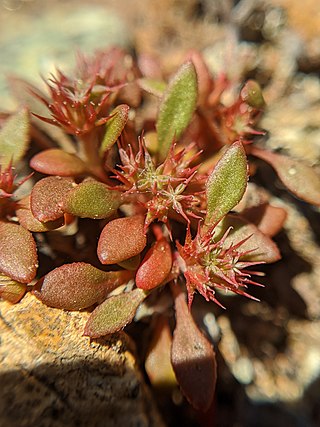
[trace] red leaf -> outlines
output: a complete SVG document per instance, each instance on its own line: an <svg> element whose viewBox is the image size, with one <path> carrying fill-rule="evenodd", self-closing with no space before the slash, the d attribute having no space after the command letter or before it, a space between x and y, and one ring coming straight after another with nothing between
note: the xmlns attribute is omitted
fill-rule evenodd
<svg viewBox="0 0 320 427"><path fill-rule="evenodd" d="M173 288L175 293L176 327L174 331L171 355L171 361L177 379L183 393L194 408L206 412L209 408L213 400L216 381L216 362L215 353L210 343L200 331L194 321L188 309L184 293L175 285Z"/></svg>
<svg viewBox="0 0 320 427"><path fill-rule="evenodd" d="M60 149L55 148L42 151L36 155L31 159L30 166L37 171L45 174L52 175L65 176L63 177L71 176L75 176L83 174L88 170L85 164L80 158L73 154L68 153Z"/></svg>
<svg viewBox="0 0 320 427"><path fill-rule="evenodd" d="M170 244L168 242L165 238L161 238L149 250L146 254L137 272L136 277L136 283L137 287L146 290L150 290L162 284L169 274L171 270L172 264L172 256Z"/></svg>
<svg viewBox="0 0 320 427"><path fill-rule="evenodd" d="M283 184L295 195L299 198L309 203L320 206L320 175L310 166L300 160L296 160L286 156L274 153L254 147L251 147L251 154L269 163L275 170Z"/></svg>
<svg viewBox="0 0 320 427"><path fill-rule="evenodd" d="M144 215L135 215L135 216L123 218L119 218L111 221L105 226L100 235L97 252L99 259L102 264L114 264L133 257L141 252L146 245L146 236L144 232Z"/></svg>
<svg viewBox="0 0 320 427"><path fill-rule="evenodd" d="M127 324L131 322L139 306L146 297L147 293L140 289L135 289L132 291L119 294L111 297L107 299L94 310L88 320L83 334L92 338L97 338L106 335L114 333L124 328Z"/></svg>
<svg viewBox="0 0 320 427"><path fill-rule="evenodd" d="M28 230L19 225L7 222L0 221L0 270L14 280L24 283L32 281L35 276L38 265L36 245L32 235Z"/></svg>
<svg viewBox="0 0 320 427"><path fill-rule="evenodd" d="M18 207L16 210L16 214L19 220L20 225L32 232L44 232L56 229L64 225L64 217L59 218L55 221L43 222L38 221L33 215L30 209L30 196L28 196L18 202Z"/></svg>
<svg viewBox="0 0 320 427"><path fill-rule="evenodd" d="M48 177L42 179L36 183L32 191L30 201L30 205L32 213L37 220L41 222L54 221L63 216L64 212L62 208L62 202L66 195L73 187L73 181L69 178L63 178L56 176Z"/></svg>
<svg viewBox="0 0 320 427"><path fill-rule="evenodd" d="M131 272L123 270L119 271L105 272L98 269L89 264L82 262L76 263L66 264L53 270L38 282L33 292L42 302L49 306L69 310L78 310L89 307L102 300L113 290L122 284L127 282L134 276Z"/></svg>

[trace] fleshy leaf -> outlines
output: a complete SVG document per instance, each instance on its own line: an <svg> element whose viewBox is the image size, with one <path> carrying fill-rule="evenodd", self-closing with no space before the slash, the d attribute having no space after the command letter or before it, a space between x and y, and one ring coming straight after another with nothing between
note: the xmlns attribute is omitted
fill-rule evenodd
<svg viewBox="0 0 320 427"><path fill-rule="evenodd" d="M97 252L99 259L102 264L109 264L118 263L133 257L141 252L146 245L146 236L144 230L144 215L134 215L136 216L115 219L111 221L105 226L100 235Z"/></svg>
<svg viewBox="0 0 320 427"><path fill-rule="evenodd" d="M241 212L241 216L242 216L250 222L257 226L259 230L267 236L272 237L276 235L282 228L284 224L287 217L287 213L285 209L264 203L259 205L248 208Z"/></svg>
<svg viewBox="0 0 320 427"><path fill-rule="evenodd" d="M169 242L165 238L161 238L152 246L146 254L137 272L136 277L136 283L137 287L146 290L150 290L162 284L169 274L171 270L172 264L172 257L171 248Z"/></svg>
<svg viewBox="0 0 320 427"><path fill-rule="evenodd" d="M37 283L33 292L42 302L49 306L62 309L71 310L78 310L92 306L92 305L105 299L110 292L120 285L127 282L133 277L132 273L124 270L107 272L98 269L87 263L81 262L76 263L66 264L51 271Z"/></svg>
<svg viewBox="0 0 320 427"><path fill-rule="evenodd" d="M12 159L15 165L23 156L28 148L29 142L30 125L29 114L27 110L23 109L9 118L5 123L0 131L0 163L3 168L7 167Z"/></svg>
<svg viewBox="0 0 320 427"><path fill-rule="evenodd" d="M246 189L248 177L248 171L247 160L244 148L240 142L235 142L223 155L216 165L213 171L209 177L206 185L207 207L207 212L205 221L207 225L213 225L220 221L225 215L239 203Z"/></svg>
<svg viewBox="0 0 320 427"><path fill-rule="evenodd" d="M213 84L213 80L211 76L210 72L206 64L202 55L199 51L195 50L191 50L188 54L188 58L192 61L195 67L197 74L198 83L199 103L201 106L205 105L209 95L212 89Z"/></svg>
<svg viewBox="0 0 320 427"><path fill-rule="evenodd" d="M219 240L224 234L229 227L232 227L224 243L225 247L229 247L232 244L236 244L244 239L248 239L241 246L241 252L247 252L245 255L241 257L240 261L258 261L268 263L277 262L281 257L279 250L275 242L272 241L271 238L262 233L255 225L248 222L248 221L241 217L233 215L227 215L218 225L216 228L215 240Z"/></svg>
<svg viewBox="0 0 320 427"><path fill-rule="evenodd" d="M259 158L269 163L275 170L283 184L297 197L311 204L320 206L320 175L310 166L300 160L291 159L290 157L270 152L271 151L262 150L253 146L250 153Z"/></svg>
<svg viewBox="0 0 320 427"><path fill-rule="evenodd" d="M178 139L190 122L197 103L197 75L193 62L189 61L182 65L169 84L162 98L159 110L158 120L156 125L159 143L159 154L160 160L164 160L168 153L171 145L174 138Z"/></svg>
<svg viewBox="0 0 320 427"><path fill-rule="evenodd" d="M33 188L30 199L30 206L32 214L38 221L43 222L54 221L63 216L64 214L62 207L63 200L67 193L73 189L74 184L71 179L54 176L44 178L37 182Z"/></svg>
<svg viewBox="0 0 320 427"><path fill-rule="evenodd" d="M121 134L127 122L128 118L129 106L125 104L121 104L116 107L110 114L112 117L107 121L106 125L106 129L104 137L100 147L100 155L103 156L105 152L111 148L117 140Z"/></svg>
<svg viewBox="0 0 320 427"><path fill-rule="evenodd" d="M30 196L28 196L23 199L19 201L18 206L16 210L16 215L18 218L20 225L21 225L28 230L34 232L44 232L56 229L64 225L64 218L63 216L54 221L42 222L38 221L33 215L30 208Z"/></svg>
<svg viewBox="0 0 320 427"><path fill-rule="evenodd" d="M20 301L24 295L26 291L27 287L27 285L14 280L7 276L0 273L0 298L2 298L7 301L14 304Z"/></svg>
<svg viewBox="0 0 320 427"><path fill-rule="evenodd" d="M20 225L2 221L0 221L0 271L4 273L14 280L19 282L26 283L32 281L35 276L38 265L36 244L31 233Z"/></svg>
<svg viewBox="0 0 320 427"><path fill-rule="evenodd" d="M144 90L149 93L158 97L162 96L165 90L167 85L166 84L163 80L159 80L148 78L144 77L146 78L140 78L138 81L139 86Z"/></svg>
<svg viewBox="0 0 320 427"><path fill-rule="evenodd" d="M37 154L31 159L30 166L37 171L44 174L51 175L55 175L67 177L70 176L75 176L84 174L88 170L85 164L80 158L75 155L56 148L52 149L44 150Z"/></svg>
<svg viewBox="0 0 320 427"><path fill-rule="evenodd" d="M88 320L83 334L92 338L97 338L106 335L114 333L124 328L127 324L131 322L139 306L148 294L144 291L136 288L132 291L113 296L107 299L94 310Z"/></svg>
<svg viewBox="0 0 320 427"><path fill-rule="evenodd" d="M265 101L263 97L262 90L260 86L256 81L252 80L248 80L244 86L241 91L241 97L243 101L244 101L250 106L254 108L259 109L263 108L265 105Z"/></svg>
<svg viewBox="0 0 320 427"><path fill-rule="evenodd" d="M175 386L177 384L174 372L171 363L170 352L171 354L172 337L167 317L161 316L157 320L156 326L152 333L152 340L145 361L145 368L151 383L154 387L163 388Z"/></svg>
<svg viewBox="0 0 320 427"><path fill-rule="evenodd" d="M90 179L81 183L68 193L64 200L63 207L64 211L70 214L83 218L91 218L96 219L107 218L116 212L120 204L120 193L109 189L106 184Z"/></svg>
<svg viewBox="0 0 320 427"><path fill-rule="evenodd" d="M216 362L215 353L210 343L199 330L192 317L187 305L184 293L174 285L175 294L176 326L174 331L171 355L171 361L178 382L182 391L192 406L201 411L206 412L209 408L213 400L216 382Z"/></svg>
<svg viewBox="0 0 320 427"><path fill-rule="evenodd" d="M141 261L141 257L139 253L138 255L135 256L117 263L120 266L128 270L137 270L138 266L139 266Z"/></svg>

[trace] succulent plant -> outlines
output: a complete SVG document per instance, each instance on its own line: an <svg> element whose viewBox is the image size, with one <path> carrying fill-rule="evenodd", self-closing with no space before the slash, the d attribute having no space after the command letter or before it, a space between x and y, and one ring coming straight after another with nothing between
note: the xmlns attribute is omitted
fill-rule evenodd
<svg viewBox="0 0 320 427"><path fill-rule="evenodd" d="M310 167L283 155L263 150L256 137L264 133L255 129L265 104L259 84L251 80L238 88L238 94L228 106L221 101L224 91L232 85L224 75L212 77L200 53L192 51L178 70L168 78L150 56L139 62L122 50L114 48L88 58L80 56L76 70L70 77L61 72L47 80L47 94L26 83L26 87L43 114L30 114L27 106L16 113L1 116L0 147L0 296L12 302L20 301L29 285L35 296L48 306L69 310L91 310L84 334L92 339L117 332L133 321L139 306L156 304L157 295L168 294L177 319L172 334L168 322L171 313L164 308L161 314L153 313L157 319L154 335L146 361L146 370L152 383L177 380L184 395L196 409L207 411L212 403L216 379L216 361L213 346L192 318L192 301L197 293L221 306L221 292L240 294L253 299L249 285L259 285L255 278L257 264L280 260L279 250L271 238L281 227L286 217L282 209L268 205L260 206L264 213L262 222L261 211L243 208L239 205L246 191L251 168L249 161L255 156L271 164L290 192L310 203L320 205L320 178ZM70 250L66 262L58 260L52 269L44 264L41 244L43 233L67 239L70 235L77 242L84 239L86 248L82 255ZM22 196L18 194L14 168L20 166L30 145L33 153L29 164L35 174L28 176L29 190ZM55 140L47 136L49 123L62 131ZM55 258L55 245L48 242L47 253ZM163 360L165 368L156 373L156 360ZM98 238L88 239L88 233ZM305 179L311 184L306 188Z"/></svg>

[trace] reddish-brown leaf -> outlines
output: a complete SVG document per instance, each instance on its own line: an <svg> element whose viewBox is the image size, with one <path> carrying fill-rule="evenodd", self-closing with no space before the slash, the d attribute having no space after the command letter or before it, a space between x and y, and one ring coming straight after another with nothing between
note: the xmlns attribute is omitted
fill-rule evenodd
<svg viewBox="0 0 320 427"><path fill-rule="evenodd" d="M245 253L240 259L240 261L257 261L271 263L281 259L281 255L275 242L272 241L270 237L261 232L254 224L250 223L245 219L239 216L229 214L226 216L216 229L215 239L217 240L222 237L226 230L231 227L231 229L224 243L225 247L229 247L231 244L235 244L245 239L248 239L240 246L239 251Z"/></svg>
<svg viewBox="0 0 320 427"><path fill-rule="evenodd" d="M105 299L108 294L120 285L129 281L134 276L131 272L125 270L108 272L102 271L87 263L81 262L64 265L55 269L42 278L36 285L33 293L44 303L49 306L69 310L79 310L90 306Z"/></svg>
<svg viewBox="0 0 320 427"><path fill-rule="evenodd" d="M144 232L144 215L134 215L136 216L115 219L111 221L105 226L100 235L97 251L99 259L102 264L109 264L118 263L133 257L141 252L146 245L146 236Z"/></svg>
<svg viewBox="0 0 320 427"><path fill-rule="evenodd" d="M197 409L206 412L209 408L213 400L216 381L216 362L215 353L210 343L199 330L192 317L187 305L184 293L174 285L175 295L176 327L174 331L171 355L171 361L178 382L183 393L191 404Z"/></svg>
<svg viewBox="0 0 320 427"><path fill-rule="evenodd" d="M162 284L169 274L171 270L172 264L172 256L170 244L168 242L165 238L160 238L149 250L146 254L137 272L136 277L136 283L137 287L146 290L150 290Z"/></svg>
<svg viewBox="0 0 320 427"><path fill-rule="evenodd" d="M87 170L86 164L78 157L75 155L56 148L45 150L37 154L31 159L30 166L37 171L49 175L54 175L67 177L70 176L75 176L84 174Z"/></svg>
<svg viewBox="0 0 320 427"><path fill-rule="evenodd" d="M38 265L37 252L36 245L32 235L28 230L19 225L8 222L0 221L0 271L4 273L14 280L24 283L31 282L35 276Z"/></svg>
<svg viewBox="0 0 320 427"><path fill-rule="evenodd" d="M43 222L38 221L33 215L30 208L30 196L26 196L25 198L19 201L18 206L16 210L16 214L19 220L20 225L32 232L44 232L56 229L64 225L64 217L59 218L55 221Z"/></svg>
<svg viewBox="0 0 320 427"><path fill-rule="evenodd" d="M63 200L68 192L73 188L74 182L69 178L64 178L56 176L48 177L42 179L36 183L31 193L30 204L31 211L33 215L38 221L43 222L54 221L63 216L64 212L62 208Z"/></svg>
<svg viewBox="0 0 320 427"><path fill-rule="evenodd" d="M292 159L290 157L270 152L266 150L262 150L256 147L251 147L250 153L257 157L258 157L267 162L274 168L283 184L295 195L299 198L309 203L320 206L320 175L310 166L300 160Z"/></svg>
<svg viewBox="0 0 320 427"><path fill-rule="evenodd" d="M260 205L248 208L241 212L241 216L242 216L250 222L257 226L259 230L267 236L272 237L276 235L282 228L286 220L287 216L286 210L280 207L276 207L265 203Z"/></svg>
<svg viewBox="0 0 320 427"><path fill-rule="evenodd" d="M146 297L147 293L140 289L134 289L133 291L122 293L111 297L107 299L94 310L88 320L83 334L92 338L97 338L106 335L114 333L122 329L131 322L139 306Z"/></svg>

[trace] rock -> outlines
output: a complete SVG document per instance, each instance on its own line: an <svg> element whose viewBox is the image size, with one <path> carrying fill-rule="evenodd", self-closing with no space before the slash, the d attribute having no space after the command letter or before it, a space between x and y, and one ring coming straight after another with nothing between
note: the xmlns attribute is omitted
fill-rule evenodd
<svg viewBox="0 0 320 427"><path fill-rule="evenodd" d="M150 395L137 368L131 341L124 332L102 339L91 341L82 335L88 312L67 312L45 306L29 293L19 304L12 305L4 301L0 303L0 384L0 425L7 427L49 427L72 426L109 427L159 427L164 425L161 420Z"/></svg>

